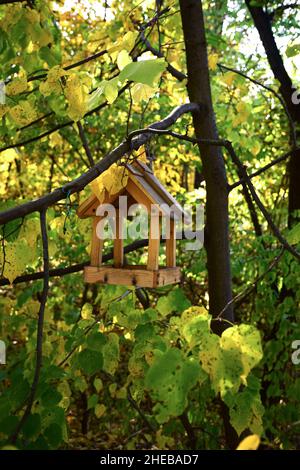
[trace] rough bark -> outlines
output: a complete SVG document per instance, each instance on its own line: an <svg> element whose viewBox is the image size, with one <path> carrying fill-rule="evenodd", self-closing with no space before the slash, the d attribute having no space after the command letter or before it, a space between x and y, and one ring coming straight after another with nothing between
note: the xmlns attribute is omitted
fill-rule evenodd
<svg viewBox="0 0 300 470"><path fill-rule="evenodd" d="M228 188L226 173L222 152L220 148L201 144L199 147L207 193L206 208L205 245L207 255L209 306L210 312L213 316L217 316L232 298L229 241ZM213 139L218 139L211 94L204 23L201 0L180 0L180 7L186 52L187 70L188 79L187 88L190 102L201 103L200 111L193 113L193 120L196 138ZM228 408L221 400L221 410L227 447L235 449L239 438L230 423ZM233 305L231 304L225 312L224 317L231 322L234 321ZM214 331L219 334L229 325L219 327L218 322L214 322Z"/></svg>
<svg viewBox="0 0 300 470"><path fill-rule="evenodd" d="M232 298L228 227L228 190L226 173L221 148L209 146L203 144L199 146L207 192L206 209L206 215L205 246L207 253L208 281L209 285L209 307L212 315L217 315ZM188 80L187 86L190 102L201 103L203 111L193 112L193 119L196 138L217 139L218 135L216 127L211 95L203 14L201 0L180 0L180 6L186 53ZM226 313L226 319L232 322L234 318L233 311L231 307Z"/></svg>

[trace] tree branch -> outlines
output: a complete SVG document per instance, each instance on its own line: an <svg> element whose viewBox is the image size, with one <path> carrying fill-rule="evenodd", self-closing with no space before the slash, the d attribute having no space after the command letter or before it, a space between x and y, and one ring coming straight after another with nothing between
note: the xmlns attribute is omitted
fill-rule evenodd
<svg viewBox="0 0 300 470"><path fill-rule="evenodd" d="M284 161L289 157L296 151L300 151L300 147L296 147L298 148L293 149L267 164L265 166L247 176L251 179L257 176L258 176L267 170L275 165ZM234 183L229 186L229 191L230 191L242 184L242 182L245 180L241 179Z"/></svg>
<svg viewBox="0 0 300 470"><path fill-rule="evenodd" d="M67 71L85 64L86 63L96 59L104 55L109 51L105 50L104 50L99 52L85 58L77 62L64 67L62 68L66 71ZM38 75L34 75L28 78L28 82L31 81L36 80L40 80L47 77L48 73Z"/></svg>
<svg viewBox="0 0 300 470"><path fill-rule="evenodd" d="M196 447L197 439L195 434L194 429L191 424L188 418L187 412L184 412L183 414L179 416L179 418L187 434L189 441L190 446L189 446L192 450L196 449Z"/></svg>
<svg viewBox="0 0 300 470"><path fill-rule="evenodd" d="M132 396L130 388L130 384L127 388L127 398L129 402L131 405L140 416L143 421L147 427L148 427L151 432L155 432L156 430L154 427L147 418L136 402Z"/></svg>
<svg viewBox="0 0 300 470"><path fill-rule="evenodd" d="M39 198L7 210L0 213L0 226L19 217L23 217L35 211L40 211L42 208L47 207L65 198L68 193L70 195L81 190L98 176L106 170L114 163L121 159L127 153L136 150L150 139L151 133L147 135L142 135L131 138L129 143L128 139L124 141L117 147L104 156L98 163L85 173L80 176L76 179L59 188L54 191ZM199 106L193 102L176 107L166 118L151 125L151 129L161 130L165 129L174 124L181 115L190 112L198 112Z"/></svg>
<svg viewBox="0 0 300 470"><path fill-rule="evenodd" d="M226 148L234 163L236 164L240 178L240 182L243 186L247 185L254 200L267 221L275 236L286 249L298 259L300 259L300 253L290 245L286 239L284 238L279 229L273 221L269 213L264 206L257 194L245 167L236 154L230 141L215 139L196 139L188 136L182 135L172 131L166 130L158 130L151 127L138 131L146 134L153 133L173 136L181 140L185 140L196 144L205 144L215 146L222 146ZM137 131L133 131L128 137L135 136ZM294 150L290 152L296 151Z"/></svg>
<svg viewBox="0 0 300 470"><path fill-rule="evenodd" d="M163 54L158 50L154 48L146 38L143 31L141 33L141 39L142 41L145 45L148 51L149 51L154 55L159 58L165 58L164 54ZM168 65L167 64L167 69L171 75L172 75L180 81L182 81L188 77L183 73L175 68L170 64L166 61Z"/></svg>
<svg viewBox="0 0 300 470"><path fill-rule="evenodd" d="M70 266L63 268L59 268L53 269L49 271L49 277L62 277L65 275L71 274L82 271L84 267L89 265L90 261L86 259L86 261ZM12 284L14 285L25 282L35 281L41 279L45 276L43 271L40 272L32 273L19 276L14 280ZM124 254L130 253L144 247L148 245L149 239L141 239L135 241L128 245L124 247ZM177 239L191 239L192 232L187 230L183 233L179 232L177 234ZM113 251L103 255L103 263L113 259ZM3 286L10 285L9 279L3 278L0 281L0 287ZM165 243L165 239L162 237L160 243Z"/></svg>
<svg viewBox="0 0 300 470"><path fill-rule="evenodd" d="M80 121L79 122L78 120L77 125L79 131L79 135L81 140L86 154L91 168L92 167L95 165L95 164L90 148L86 137L84 129Z"/></svg>
<svg viewBox="0 0 300 470"><path fill-rule="evenodd" d="M15 430L9 439L10 442L15 443L22 428L30 414L35 399L36 391L38 386L41 368L42 366L43 338L44 316L45 310L49 287L49 264L48 241L47 228L46 213L46 209L42 209L40 215L40 220L42 240L43 250L43 261L44 269L43 276L44 282L38 315L37 335L36 356L36 361L33 381L32 383L30 392L27 400L27 404L23 415L20 420Z"/></svg>
<svg viewBox="0 0 300 470"><path fill-rule="evenodd" d="M250 77L244 73L233 68L220 64L218 64L219 67L225 70L231 71L241 76L251 82L255 84L272 93L280 102L287 116L290 128L293 147L297 147L296 131L294 123L292 117L284 100L279 93L278 93L272 88L251 77Z"/></svg>
<svg viewBox="0 0 300 470"><path fill-rule="evenodd" d="M66 127L74 124L74 121L66 121L65 123L59 124L51 129L43 133L23 141L17 142L13 144L8 145L4 147L0 148L0 152L10 149L14 148L18 148L34 142L48 136L57 131ZM106 101L95 108L87 112L84 117L89 116L107 106L108 104ZM118 93L118 97L130 86L129 82L120 89ZM27 127L35 123L34 121L28 124ZM46 115L42 117L43 119Z"/></svg>
<svg viewBox="0 0 300 470"><path fill-rule="evenodd" d="M251 283L251 285L246 288L243 292L241 292L231 299L231 300L222 310L215 319L222 320L223 315L230 306L230 305L235 304L239 301L239 303L247 297L256 287L259 282L277 265L281 258L285 250L285 249L284 245L282 247L279 254L275 257L269 265L267 269Z"/></svg>
<svg viewBox="0 0 300 470"><path fill-rule="evenodd" d="M237 166L239 177L245 181L253 198L260 210L264 216L274 235L280 242L285 248L288 251L295 257L300 261L300 253L294 248L290 245L274 222L266 208L264 206L256 192L254 187L247 173L246 169L235 152L230 142L227 142L226 147L230 155L233 162Z"/></svg>

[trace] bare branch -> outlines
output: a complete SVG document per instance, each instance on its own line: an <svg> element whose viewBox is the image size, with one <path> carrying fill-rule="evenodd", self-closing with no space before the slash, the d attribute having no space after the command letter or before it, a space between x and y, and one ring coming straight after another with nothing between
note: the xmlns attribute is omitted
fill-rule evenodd
<svg viewBox="0 0 300 470"><path fill-rule="evenodd" d="M38 315L37 335L36 356L36 361L33 381L32 383L30 392L27 400L27 404L23 415L20 420L15 430L9 439L10 442L15 443L22 428L30 414L35 398L37 388L39 383L40 373L42 365L43 339L44 316L49 287L49 264L48 241L47 228L46 213L46 209L42 209L40 215L40 220L42 240L43 250L43 261L44 269L43 276L44 282Z"/></svg>
<svg viewBox="0 0 300 470"><path fill-rule="evenodd" d="M267 269L250 284L252 285L249 286L230 300L227 304L218 315L216 318L217 319L221 320L223 315L229 307L239 301L240 304L248 295L253 292L259 282L277 265L281 258L285 250L286 249L283 245L279 253L272 261L269 265Z"/></svg>
<svg viewBox="0 0 300 470"><path fill-rule="evenodd" d="M66 275L71 274L82 271L85 266L89 265L89 260L70 266L63 268L59 268L53 269L49 271L49 277L62 277ZM35 281L36 280L43 279L44 275L43 271L39 272L19 276L13 281L13 285L25 282ZM130 253L144 247L148 245L149 239L141 239L135 241L128 245L124 247L124 254ZM187 230L183 233L179 232L177 234L177 239L191 239L192 232ZM113 259L113 251L103 255L103 262ZM0 286L5 286L10 284L9 280L5 278L0 279ZM165 243L165 239L161 238L161 243Z"/></svg>
<svg viewBox="0 0 300 470"><path fill-rule="evenodd" d="M23 141L18 142L8 145L4 147L0 148L0 152L13 148L18 148L29 144L39 140L50 135L55 132L66 127L74 124L74 121L66 121L65 123L59 124L52 128L38 135ZM84 117L91 115L96 112L97 112L109 104L105 102L95 108L87 112ZM118 96L122 95L125 90L131 85L128 83L122 87L118 92ZM36 122L34 121L26 126L28 127ZM43 119L46 115L40 118Z"/></svg>
<svg viewBox="0 0 300 470"><path fill-rule="evenodd" d="M79 122L78 120L77 125L79 131L79 135L81 140L86 154L89 161L90 167L93 167L95 164L90 148L86 137L84 129L80 121Z"/></svg>
<svg viewBox="0 0 300 470"><path fill-rule="evenodd" d="M272 88L251 77L247 76L246 74L231 67L226 66L222 64L218 64L219 67L226 70L231 71L239 75L253 83L272 93L280 102L285 112L288 119L290 128L293 146L293 147L297 147L296 131L295 127L294 122L290 113L284 100L279 93L278 93Z"/></svg>
<svg viewBox="0 0 300 470"><path fill-rule="evenodd" d="M106 170L114 163L121 159L127 153L136 150L150 139L152 133L138 136L134 138L131 136L129 143L128 139L124 141L117 147L104 156L98 163L85 173L80 176L76 179L59 188L54 191L39 198L0 213L0 226L19 217L23 217L35 211L40 211L42 208L47 207L65 198L68 193L70 195L81 190L98 176ZM190 112L197 112L199 108L198 104L193 103L189 103L176 107L166 118L151 125L150 127L157 130L162 130L167 128L174 124L181 115Z"/></svg>
<svg viewBox="0 0 300 470"><path fill-rule="evenodd" d="M141 32L141 38L147 49L148 50L154 55L159 58L164 58L165 56L158 50L154 48L146 38L143 32ZM171 75L172 75L180 81L182 81L188 77L182 72L173 67L172 65L168 63L167 68L167 69Z"/></svg>
<svg viewBox="0 0 300 470"><path fill-rule="evenodd" d="M132 407L136 410L145 424L149 429L151 432L155 432L156 430L154 427L147 418L136 402L132 396L130 388L130 384L127 388L127 398Z"/></svg>
<svg viewBox="0 0 300 470"><path fill-rule="evenodd" d="M62 68L66 71L67 71L85 64L86 63L96 59L104 55L109 51L105 50L104 50L99 52L85 58L77 62L64 67ZM47 73L46 73L38 75L34 75L28 78L28 81L39 80L40 80L47 77Z"/></svg>
<svg viewBox="0 0 300 470"><path fill-rule="evenodd" d="M240 178L245 181L253 198L260 210L264 216L274 235L280 242L285 248L288 251L300 261L300 253L294 248L290 245L274 222L272 218L258 196L254 187L247 173L246 169L235 152L230 142L227 142L226 147L230 155L232 160L237 167Z"/></svg>
<svg viewBox="0 0 300 470"><path fill-rule="evenodd" d="M294 152L299 151L300 151L300 147L296 147L298 148L293 149L267 164L265 166L247 176L251 179L257 176L258 176L267 170L275 165L284 161L291 156ZM234 183L229 186L229 191L230 191L242 184L243 179L240 180Z"/></svg>

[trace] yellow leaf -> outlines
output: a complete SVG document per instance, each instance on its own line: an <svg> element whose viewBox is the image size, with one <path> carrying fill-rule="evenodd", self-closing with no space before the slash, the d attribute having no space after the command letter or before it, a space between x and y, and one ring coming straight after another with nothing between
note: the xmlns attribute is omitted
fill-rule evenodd
<svg viewBox="0 0 300 470"><path fill-rule="evenodd" d="M103 202L105 195L105 190L112 195L116 194L120 191L127 185L128 177L128 172L125 167L114 164L111 167L90 183L91 188L93 193L95 194L101 204Z"/></svg>
<svg viewBox="0 0 300 470"><path fill-rule="evenodd" d="M148 163L148 161L145 147L144 145L140 147L139 150L134 152L134 157L138 159L140 161L146 164Z"/></svg>
<svg viewBox="0 0 300 470"><path fill-rule="evenodd" d="M134 46L135 42L136 39L139 33L136 31L128 31L124 36L122 40L122 41L124 48L125 48L130 51Z"/></svg>
<svg viewBox="0 0 300 470"><path fill-rule="evenodd" d="M93 383L94 386L97 392L98 392L103 389L103 383L101 379L99 378L95 378L94 382Z"/></svg>
<svg viewBox="0 0 300 470"><path fill-rule="evenodd" d="M252 147L251 150L254 156L258 155L261 149L261 145L257 140Z"/></svg>
<svg viewBox="0 0 300 470"><path fill-rule="evenodd" d="M97 404L94 409L96 417L99 418L105 414L106 410L106 406L102 404Z"/></svg>
<svg viewBox="0 0 300 470"><path fill-rule="evenodd" d="M137 32L129 31L111 47L107 50L111 53L114 52L122 50L120 49L125 49L130 52L132 49L135 43L136 38L139 33Z"/></svg>
<svg viewBox="0 0 300 470"><path fill-rule="evenodd" d="M257 450L257 449L259 446L260 442L260 438L258 435L254 434L249 436L248 436L244 439L241 442L238 446L236 450Z"/></svg>
<svg viewBox="0 0 300 470"><path fill-rule="evenodd" d="M22 126L24 126L35 120L38 116L37 112L31 103L27 101L20 101L19 104L10 109L9 113L10 115L17 125Z"/></svg>
<svg viewBox="0 0 300 470"><path fill-rule="evenodd" d="M115 101L118 96L118 89L117 87L118 79L116 80L115 79L108 81L105 85L104 90L104 94L106 98L108 103L111 104Z"/></svg>
<svg viewBox="0 0 300 470"><path fill-rule="evenodd" d="M118 165L114 163L107 171L102 174L102 181L105 188L109 194L113 195L117 193L123 189L127 185L128 177L128 172L126 168Z"/></svg>
<svg viewBox="0 0 300 470"><path fill-rule="evenodd" d="M67 79L66 85L64 89L65 96L68 102L68 114L71 119L75 121L79 120L84 116L88 109L88 90L86 86L81 82L80 77L76 74L71 74Z"/></svg>
<svg viewBox="0 0 300 470"><path fill-rule="evenodd" d="M25 247L23 246L24 252L20 246L17 239L17 241L11 243L7 243L5 247L5 262L4 267L3 276L8 279L11 284L17 276L21 275L24 271L26 267L25 252Z"/></svg>
<svg viewBox="0 0 300 470"><path fill-rule="evenodd" d="M230 71L224 74L221 79L223 83L230 87L233 83L236 77L236 74L234 72L230 72Z"/></svg>
<svg viewBox="0 0 300 470"><path fill-rule="evenodd" d="M13 96L23 92L27 90L27 81L26 77L21 77L23 78L18 77L16 78L6 85L6 94L10 96Z"/></svg>
<svg viewBox="0 0 300 470"><path fill-rule="evenodd" d="M5 162L6 163L10 163L14 161L19 156L16 150L12 149L8 149L2 152L1 153L1 160Z"/></svg>
<svg viewBox="0 0 300 470"><path fill-rule="evenodd" d="M41 93L45 96L48 96L53 93L59 94L62 90L62 88L60 82L60 78L69 74L68 72L61 68L61 66L57 65L50 69L48 73L47 78L45 81L40 84L39 89Z"/></svg>
<svg viewBox="0 0 300 470"><path fill-rule="evenodd" d="M59 132L60 131L58 131L51 134L49 140L49 144L51 148L60 147L62 147L63 143L63 139Z"/></svg>
<svg viewBox="0 0 300 470"><path fill-rule="evenodd" d="M0 118L1 118L6 114L9 109L9 107L3 104L0 104Z"/></svg>
<svg viewBox="0 0 300 470"><path fill-rule="evenodd" d="M82 308L81 313L81 317L85 320L89 320L93 318L92 315L93 308L91 304L87 303L85 303Z"/></svg>
<svg viewBox="0 0 300 470"><path fill-rule="evenodd" d="M27 220L25 224L23 224L23 225L20 232L19 237L25 239L27 244L29 245L29 247L33 248L36 242L37 237L40 233L40 223L39 221L36 217L35 219L31 219Z"/></svg>
<svg viewBox="0 0 300 470"><path fill-rule="evenodd" d="M217 68L217 65L219 58L218 54L214 53L214 54L209 55L208 60L209 69L213 71Z"/></svg>
<svg viewBox="0 0 300 470"><path fill-rule="evenodd" d="M132 98L134 102L139 102L143 100L148 100L156 92L156 88L151 87L148 85L140 83L136 83L133 87L131 91L132 95Z"/></svg>
<svg viewBox="0 0 300 470"><path fill-rule="evenodd" d="M122 50L118 55L117 60L117 64L119 69L122 70L128 64L132 62L132 60L129 54L126 50Z"/></svg>
<svg viewBox="0 0 300 470"><path fill-rule="evenodd" d="M91 182L90 184L92 192L93 192L101 204L104 200L105 196L105 188L103 188L101 181L101 179L100 179L102 175L100 175L100 176Z"/></svg>

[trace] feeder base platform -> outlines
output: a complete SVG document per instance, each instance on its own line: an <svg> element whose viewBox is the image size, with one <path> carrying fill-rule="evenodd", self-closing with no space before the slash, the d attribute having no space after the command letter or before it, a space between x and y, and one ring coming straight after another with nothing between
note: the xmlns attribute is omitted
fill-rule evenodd
<svg viewBox="0 0 300 470"><path fill-rule="evenodd" d="M148 270L146 266L127 266L123 268L116 268L112 266L104 266L96 267L88 266L84 268L84 281L88 283L98 283L118 285L145 287L152 288L173 284L180 282L180 268L178 267L171 268L165 267L161 267L157 270Z"/></svg>

